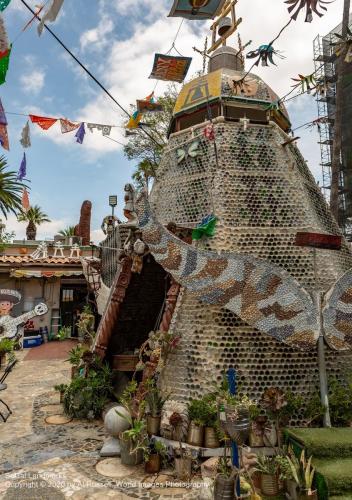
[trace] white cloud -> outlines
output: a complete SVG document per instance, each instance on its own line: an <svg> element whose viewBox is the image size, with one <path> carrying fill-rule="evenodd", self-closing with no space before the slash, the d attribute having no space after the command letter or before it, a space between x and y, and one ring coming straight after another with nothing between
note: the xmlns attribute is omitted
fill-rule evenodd
<svg viewBox="0 0 352 500"><path fill-rule="evenodd" d="M40 69L36 69L30 72L22 74L20 78L20 82L22 86L23 91L29 94L37 94L43 89L45 80L45 74L44 70Z"/></svg>
<svg viewBox="0 0 352 500"><path fill-rule="evenodd" d="M48 223L44 223L37 227L37 240L52 238L56 234L62 229L69 225L67 221L63 219L55 219ZM27 222L18 222L16 216L10 215L7 220L4 221L6 225L6 230L10 232L13 231L16 233L15 239L26 239L26 230Z"/></svg>
<svg viewBox="0 0 352 500"><path fill-rule="evenodd" d="M80 44L81 50L89 49L92 50L100 50L104 48L109 42L110 35L114 28L114 24L111 18L107 14L103 14L96 28L91 29L83 32L80 38Z"/></svg>

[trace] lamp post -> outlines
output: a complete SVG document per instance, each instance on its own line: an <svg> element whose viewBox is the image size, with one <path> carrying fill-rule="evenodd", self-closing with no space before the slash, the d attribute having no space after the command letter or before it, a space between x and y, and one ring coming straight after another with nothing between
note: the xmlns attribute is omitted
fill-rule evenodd
<svg viewBox="0 0 352 500"><path fill-rule="evenodd" d="M112 216L114 216L114 210L117 205L117 196L115 195L110 195L109 198L109 204L112 208Z"/></svg>

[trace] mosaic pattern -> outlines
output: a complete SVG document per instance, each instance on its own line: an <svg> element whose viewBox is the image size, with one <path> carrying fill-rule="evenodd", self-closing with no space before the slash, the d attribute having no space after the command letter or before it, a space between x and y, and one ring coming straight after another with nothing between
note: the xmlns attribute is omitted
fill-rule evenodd
<svg viewBox="0 0 352 500"><path fill-rule="evenodd" d="M182 285L202 302L209 305L217 304L230 310L236 314L243 320L280 341L301 349L313 348L317 339L316 316L311 298L302 288L296 280L286 272L268 262L249 256L224 253L220 255L216 253L197 249L180 241L155 220L151 213L149 205L142 193L138 201L138 213L144 240L148 245L156 260Z"/></svg>
<svg viewBox="0 0 352 500"><path fill-rule="evenodd" d="M324 332L326 340L330 347L339 350L348 350L352 349L352 270L349 270L334 284L325 297L325 306L323 310Z"/></svg>

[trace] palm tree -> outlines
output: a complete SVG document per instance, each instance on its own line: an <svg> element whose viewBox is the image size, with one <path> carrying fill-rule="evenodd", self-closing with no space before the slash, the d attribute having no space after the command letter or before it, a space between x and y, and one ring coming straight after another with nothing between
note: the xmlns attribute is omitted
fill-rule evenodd
<svg viewBox="0 0 352 500"><path fill-rule="evenodd" d="M25 185L22 183L17 181L17 176L16 172L10 171L6 171L7 165L5 157L1 155L0 160L0 210L6 219L9 213L17 214L17 213L22 211L22 203L21 194Z"/></svg>
<svg viewBox="0 0 352 500"><path fill-rule="evenodd" d="M51 222L47 215L41 209L38 205L29 208L27 212L22 211L18 217L18 221L23 222L28 222L27 226L26 231L27 240L36 240L37 225L38 226L45 222Z"/></svg>
<svg viewBox="0 0 352 500"><path fill-rule="evenodd" d="M137 188L147 187L146 188L149 193L149 184L151 179L155 178L157 165L153 163L148 159L143 159L145 160L140 161L135 171L132 175L132 179L134 180Z"/></svg>
<svg viewBox="0 0 352 500"><path fill-rule="evenodd" d="M74 235L75 226L68 226L64 229L59 231L59 232L57 233L66 238L71 237L75 236Z"/></svg>

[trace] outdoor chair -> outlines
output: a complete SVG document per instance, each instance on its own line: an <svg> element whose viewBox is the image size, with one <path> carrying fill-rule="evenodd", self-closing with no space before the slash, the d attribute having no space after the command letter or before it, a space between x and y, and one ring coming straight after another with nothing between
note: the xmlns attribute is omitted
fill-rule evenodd
<svg viewBox="0 0 352 500"><path fill-rule="evenodd" d="M6 367L2 376L0 379L0 391L7 389L7 384L4 383L5 380L10 373L17 362L17 360L13 360L13 361L9 363ZM0 403L4 405L7 409L7 411L8 411L6 416L1 412L0 411L0 415L3 420L3 422L6 422L9 417L12 413L12 412L8 405L0 398Z"/></svg>

